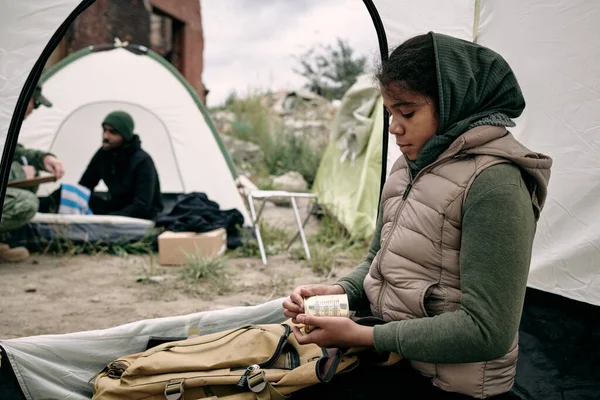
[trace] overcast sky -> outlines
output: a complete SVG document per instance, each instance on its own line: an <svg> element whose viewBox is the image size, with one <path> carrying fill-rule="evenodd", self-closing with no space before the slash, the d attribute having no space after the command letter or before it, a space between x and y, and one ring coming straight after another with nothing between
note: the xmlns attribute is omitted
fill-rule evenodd
<svg viewBox="0 0 600 400"><path fill-rule="evenodd" d="M303 81L291 68L296 64L292 56L301 54L316 44L335 44L337 37L347 40L357 55L367 55L369 66L379 56L376 32L364 3L359 0L201 0L202 18L204 34L204 65L203 80L209 89L208 106L220 105L233 89L241 96L251 91L275 90L302 87Z"/></svg>

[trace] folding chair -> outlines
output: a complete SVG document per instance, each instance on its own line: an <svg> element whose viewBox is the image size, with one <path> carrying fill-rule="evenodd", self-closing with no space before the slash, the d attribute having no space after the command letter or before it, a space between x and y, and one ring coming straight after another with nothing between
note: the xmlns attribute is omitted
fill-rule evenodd
<svg viewBox="0 0 600 400"><path fill-rule="evenodd" d="M313 208L302 222L299 212L296 200L298 198L310 198L317 199L316 195L311 193L291 192L279 190L250 190L247 195L248 204L250 209L252 221L260 251L263 264L267 266L267 261L266 254L260 231L259 220L267 200L274 197L285 198L289 198L292 206L297 224L298 230L294 237L291 240L287 248L289 249L297 237L300 235L307 259L310 260L311 256L304 230L304 228L309 219L317 202L313 203ZM255 211L254 200L259 200L262 202L258 212Z"/></svg>

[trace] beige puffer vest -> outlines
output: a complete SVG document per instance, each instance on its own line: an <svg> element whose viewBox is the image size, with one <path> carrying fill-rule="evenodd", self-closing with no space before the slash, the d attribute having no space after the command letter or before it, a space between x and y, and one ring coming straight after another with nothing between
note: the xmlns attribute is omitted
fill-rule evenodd
<svg viewBox="0 0 600 400"><path fill-rule="evenodd" d="M517 142L505 128L482 126L468 131L460 137L433 163L424 169L412 180L405 160L402 156L394 165L382 192L383 223L381 234L381 246L364 281L364 286L373 314L389 321L393 321L432 316L459 309L461 298L459 266L462 208L472 182L480 172L489 167L501 163L513 162L530 175L527 184L532 194L532 201L537 219L546 196L546 184L549 178L550 159L530 151ZM433 384L444 390L468 395L477 398L484 398L509 391L514 382L518 350L516 337L509 353L497 360L486 362L458 364L433 364L411 361L412 366L423 374L432 378Z"/></svg>

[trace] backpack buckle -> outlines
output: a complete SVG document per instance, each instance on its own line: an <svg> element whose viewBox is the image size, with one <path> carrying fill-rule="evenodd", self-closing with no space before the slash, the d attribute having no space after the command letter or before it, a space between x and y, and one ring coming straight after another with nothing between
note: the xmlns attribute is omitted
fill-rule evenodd
<svg viewBox="0 0 600 400"><path fill-rule="evenodd" d="M183 399L184 389L184 379L173 379L168 382L165 388L164 393L166 400L179 400Z"/></svg>
<svg viewBox="0 0 600 400"><path fill-rule="evenodd" d="M247 385L250 390L255 393L259 393L263 391L266 387L267 383L264 370L259 370L259 371L247 377Z"/></svg>

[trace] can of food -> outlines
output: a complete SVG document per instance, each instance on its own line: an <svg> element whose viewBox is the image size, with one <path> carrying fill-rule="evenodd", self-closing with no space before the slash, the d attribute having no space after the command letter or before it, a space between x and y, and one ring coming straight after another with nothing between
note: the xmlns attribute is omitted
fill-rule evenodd
<svg viewBox="0 0 600 400"><path fill-rule="evenodd" d="M342 294L338 295L332 295L312 296L304 299L304 311L306 315L321 316L349 317L349 302L346 294ZM305 332L307 333L311 332L315 327L307 325L305 327Z"/></svg>

